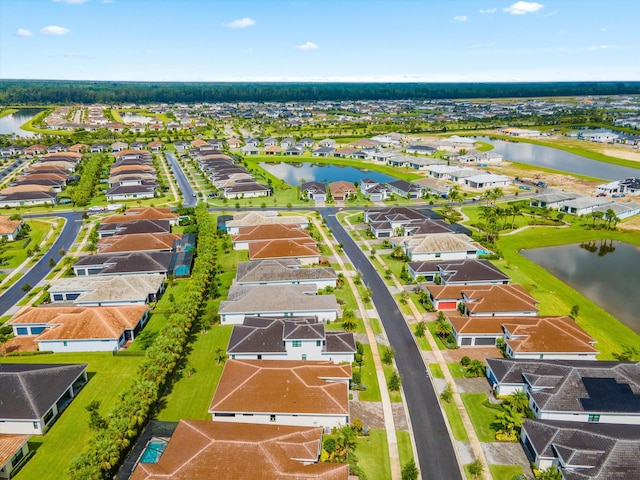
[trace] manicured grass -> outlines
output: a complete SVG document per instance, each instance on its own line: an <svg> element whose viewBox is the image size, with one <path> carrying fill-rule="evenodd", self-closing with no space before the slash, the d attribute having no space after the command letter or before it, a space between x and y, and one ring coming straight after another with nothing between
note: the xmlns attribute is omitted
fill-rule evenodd
<svg viewBox="0 0 640 480"><path fill-rule="evenodd" d="M387 441L386 430L375 429L370 431L369 437L362 437L358 438L355 453L358 460L358 464L367 475L368 480L388 480L391 476L390 464Z"/></svg>
<svg viewBox="0 0 640 480"><path fill-rule="evenodd" d="M448 363L447 365L450 372L453 378L465 378L464 373L465 371L463 367L458 363Z"/></svg>
<svg viewBox="0 0 640 480"><path fill-rule="evenodd" d="M462 441L467 441L469 440L467 432L464 426L459 412L457 408L455 403L453 401L449 403L445 402L441 402L443 408L446 414L448 422L452 432L455 440Z"/></svg>
<svg viewBox="0 0 640 480"><path fill-rule="evenodd" d="M534 248L567 244L604 239L618 240L640 246L640 231L626 232L598 230L589 230L575 223L568 228L555 229L545 227L525 230L516 234L499 238L497 244L505 259L492 262L513 279L512 283L520 284L539 301L540 315L568 315L573 305L580 305L580 313L575 322L597 341L595 346L601 353L599 359L613 359L612 353L621 351L621 344L640 347L640 336L592 301L561 281L541 267L530 261L519 253L520 249Z"/></svg>
<svg viewBox="0 0 640 480"><path fill-rule="evenodd" d="M370 344L363 344L364 362L361 372L361 382L367 387L366 391L359 393L359 399L365 401L380 402L381 398L378 381L376 374L375 366L372 357L372 352ZM354 367L356 370L358 367Z"/></svg>
<svg viewBox="0 0 640 480"><path fill-rule="evenodd" d="M430 370L431 374L432 377L435 378L440 379L444 379L444 375L442 370L439 364L435 363L430 363L428 366Z"/></svg>
<svg viewBox="0 0 640 480"><path fill-rule="evenodd" d="M382 334L383 330L380 323L380 320L376 318L370 318L370 323L374 334Z"/></svg>
<svg viewBox="0 0 640 480"><path fill-rule="evenodd" d="M164 399L164 408L158 413L158 419L164 421L177 421L182 418L186 419L207 420L211 418L208 409L225 364L216 365L213 354L218 346L226 351L233 327L216 325L203 333L195 333L196 339L191 346L191 351L188 356L184 368L168 394Z"/></svg>
<svg viewBox="0 0 640 480"><path fill-rule="evenodd" d="M388 384L390 379L392 375L395 370L395 365L389 365L382 363L384 373L387 384ZM389 395L392 402L402 402L402 396L400 392L393 392L389 389ZM381 359L385 351L386 346L378 345L378 349Z"/></svg>
<svg viewBox="0 0 640 480"><path fill-rule="evenodd" d="M397 440L401 466L406 465L410 460L414 459L413 448L411 441L411 436L409 431L401 430L396 430Z"/></svg>
<svg viewBox="0 0 640 480"><path fill-rule="evenodd" d="M111 352L97 352L95 353L66 353L42 355L27 357L8 357L0 359L0 363L88 363L89 381L44 437L35 435L30 442L32 448L37 448L37 452L24 467L18 478L52 480L64 478L73 457L81 451L80 446L86 443L90 435L88 424L89 415L84 408L95 399L101 402L100 412L104 414L108 413L121 393L130 386L142 357L136 356L113 356Z"/></svg>
<svg viewBox="0 0 640 480"><path fill-rule="evenodd" d="M497 410L488 408L481 404L487 399L486 393L462 393L461 397L466 408L479 440L482 442L494 442L496 432L491 426L498 412Z"/></svg>
<svg viewBox="0 0 640 480"><path fill-rule="evenodd" d="M447 349L441 338L436 334L436 327L435 322L431 321L433 322L427 322L427 326L433 337L437 345L440 350L445 350Z"/></svg>
<svg viewBox="0 0 640 480"><path fill-rule="evenodd" d="M9 269L18 267L21 264L27 259L27 250L32 250L41 243L46 235L52 228L52 224L48 222L32 219L26 221L31 228L31 232L28 234L31 239L27 244L27 239L18 240L6 243L8 247L4 257L6 258L7 264L2 267ZM54 240L55 236L51 239Z"/></svg>
<svg viewBox="0 0 640 480"><path fill-rule="evenodd" d="M494 480L510 480L516 475L521 475L524 473L522 467L518 465L488 465Z"/></svg>
<svg viewBox="0 0 640 480"><path fill-rule="evenodd" d="M414 334L414 338L416 339L417 343L421 350L429 351L431 350L431 346L425 336L420 337L416 335L416 329L414 326L413 330Z"/></svg>

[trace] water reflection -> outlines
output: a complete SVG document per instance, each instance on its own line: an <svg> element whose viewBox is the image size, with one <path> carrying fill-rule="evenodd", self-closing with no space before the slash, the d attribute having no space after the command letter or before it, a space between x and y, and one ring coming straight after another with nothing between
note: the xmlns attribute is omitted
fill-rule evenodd
<svg viewBox="0 0 640 480"><path fill-rule="evenodd" d="M7 116L0 118L0 134L14 134L21 137L31 138L36 136L36 133L21 129L20 127L30 120L43 110L38 108L23 108Z"/></svg>
<svg viewBox="0 0 640 480"><path fill-rule="evenodd" d="M554 275L593 301L636 332L640 334L640 318L637 314L640 309L640 297L639 293L640 277L640 246L612 240L595 240L569 245L523 250L522 254Z"/></svg>
<svg viewBox="0 0 640 480"><path fill-rule="evenodd" d="M359 182L364 178L370 178L380 183L384 183L397 180L389 175L372 171L358 169L353 167L332 165L319 165L307 162L298 164L284 163L269 163L261 162L259 165L273 175L291 185L299 185L304 182L313 181L324 182L332 182L340 180L351 182Z"/></svg>
<svg viewBox="0 0 640 480"><path fill-rule="evenodd" d="M511 142L483 137L475 137L477 140L492 144L496 153L502 155L504 159L529 164L561 171L594 177L607 180L616 180L640 176L640 169L625 167L589 159L563 150L522 142Z"/></svg>

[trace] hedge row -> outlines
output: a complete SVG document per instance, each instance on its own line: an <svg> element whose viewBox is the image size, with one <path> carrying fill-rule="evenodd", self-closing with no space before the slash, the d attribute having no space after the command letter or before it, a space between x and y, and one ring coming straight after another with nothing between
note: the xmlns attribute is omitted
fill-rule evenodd
<svg viewBox="0 0 640 480"><path fill-rule="evenodd" d="M199 317L209 283L215 272L216 258L215 244L216 226L203 203L196 208L196 218L199 226L198 235L198 253L190 281L180 299L176 299L175 310L153 343L145 352L145 358L139 366L134 382L120 397L117 403L98 428L94 428L85 451L75 457L69 470L71 480L88 479L94 480L112 478L125 455L149 419L164 387L170 379L176 367L183 357L191 331Z"/></svg>

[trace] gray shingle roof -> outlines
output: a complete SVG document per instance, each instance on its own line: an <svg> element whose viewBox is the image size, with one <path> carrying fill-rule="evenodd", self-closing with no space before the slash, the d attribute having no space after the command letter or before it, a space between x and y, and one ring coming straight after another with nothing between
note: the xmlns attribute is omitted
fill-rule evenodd
<svg viewBox="0 0 640 480"><path fill-rule="evenodd" d="M276 282L279 281L298 281L331 280L336 278L335 269L328 267L300 268L292 268L300 266L298 260L272 260L257 260L239 263L237 269L236 282L241 283Z"/></svg>
<svg viewBox="0 0 640 480"><path fill-rule="evenodd" d="M248 286L232 285L229 291L228 300L221 302L219 310L220 314L264 312L264 313L290 311L296 312L313 311L337 311L338 307L335 295L315 295L315 286L303 285L254 285Z"/></svg>
<svg viewBox="0 0 640 480"><path fill-rule="evenodd" d="M105 265L105 268L99 273L102 275L143 272L159 272L163 273L167 272L173 255L173 252L164 252L150 251L148 252L140 251L121 254L99 254L82 257L76 262L74 266L92 266Z"/></svg>
<svg viewBox="0 0 640 480"><path fill-rule="evenodd" d="M13 420L38 420L43 416L86 369L87 364L0 364L0 373L0 419Z"/></svg>

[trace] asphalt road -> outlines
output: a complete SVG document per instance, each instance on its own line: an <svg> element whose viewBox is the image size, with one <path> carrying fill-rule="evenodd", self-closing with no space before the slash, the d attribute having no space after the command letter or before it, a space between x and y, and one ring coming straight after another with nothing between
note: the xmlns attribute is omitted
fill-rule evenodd
<svg viewBox="0 0 640 480"><path fill-rule="evenodd" d="M38 263L34 266L2 295L0 297L0 317L4 314L27 294L21 290L22 286L27 283L34 287L52 270L49 266L49 259L52 258L57 262L61 259L60 250L68 251L74 242L79 232L82 221L83 212L66 212L64 213L55 213L44 215L31 216L25 221L29 222L29 218L52 217L62 217L68 219L60 235L54 243L49 252L42 257Z"/></svg>
<svg viewBox="0 0 640 480"><path fill-rule="evenodd" d="M178 163L174 154L170 152L165 152L165 156L175 176L178 186L182 192L184 200L182 205L185 207L195 207L198 200L194 192L182 169Z"/></svg>
<svg viewBox="0 0 640 480"><path fill-rule="evenodd" d="M422 478L432 480L453 480L462 479L453 446L440 410L437 395L433 388L420 352L403 317L387 287L361 250L350 237L335 217L336 209L321 209L322 213L335 238L344 245L344 251L361 275L364 282L372 291L372 297L379 314L389 341L396 351L395 359L398 370L403 378L403 389L414 435Z"/></svg>

